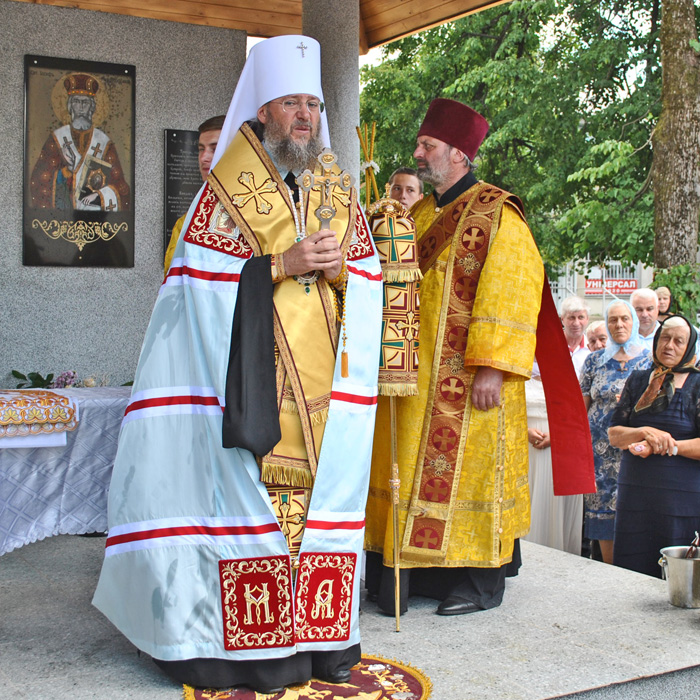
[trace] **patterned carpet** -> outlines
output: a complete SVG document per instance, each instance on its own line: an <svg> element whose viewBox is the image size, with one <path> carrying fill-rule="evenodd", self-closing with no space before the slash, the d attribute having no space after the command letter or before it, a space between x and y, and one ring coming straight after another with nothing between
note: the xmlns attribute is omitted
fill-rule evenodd
<svg viewBox="0 0 700 700"><path fill-rule="evenodd" d="M205 690L184 686L184 700L383 700L428 700L433 686L430 679L417 669L405 664L375 656L363 655L360 663L353 667L350 682L343 684L330 684L314 679L302 685L288 687L283 692L270 695L261 694L246 688L223 690Z"/></svg>

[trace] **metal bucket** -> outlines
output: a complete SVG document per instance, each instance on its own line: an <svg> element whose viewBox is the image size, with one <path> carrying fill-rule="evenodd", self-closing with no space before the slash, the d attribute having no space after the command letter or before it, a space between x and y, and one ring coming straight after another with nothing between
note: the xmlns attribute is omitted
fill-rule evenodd
<svg viewBox="0 0 700 700"><path fill-rule="evenodd" d="M675 606L685 608L700 608L700 552L696 552L692 558L685 558L689 546L672 546L660 549L661 557L658 562L663 571L663 577L668 580L669 602Z"/></svg>

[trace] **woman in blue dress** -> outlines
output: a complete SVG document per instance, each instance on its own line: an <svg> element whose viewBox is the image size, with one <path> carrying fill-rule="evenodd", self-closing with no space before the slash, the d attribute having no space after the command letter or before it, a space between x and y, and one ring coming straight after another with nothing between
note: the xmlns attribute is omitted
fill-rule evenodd
<svg viewBox="0 0 700 700"><path fill-rule="evenodd" d="M625 383L633 370L648 368L651 363L649 352L645 350L638 334L639 323L636 313L629 303L618 300L611 303L606 310L605 319L609 337L606 347L593 353L587 357L582 370L580 382L584 400L587 408L592 439L597 493L584 495L584 536L599 542L603 559L607 563L613 563L613 543L617 490L617 481L622 451L610 445L607 433L611 418Z"/></svg>
<svg viewBox="0 0 700 700"><path fill-rule="evenodd" d="M654 368L632 373L612 418L609 436L611 444L624 450L618 482L618 498L614 540L614 564L648 575L660 576L659 551L663 547L690 544L700 526L700 396L700 371L695 365L697 332L683 316L670 316L661 324L654 337Z"/></svg>

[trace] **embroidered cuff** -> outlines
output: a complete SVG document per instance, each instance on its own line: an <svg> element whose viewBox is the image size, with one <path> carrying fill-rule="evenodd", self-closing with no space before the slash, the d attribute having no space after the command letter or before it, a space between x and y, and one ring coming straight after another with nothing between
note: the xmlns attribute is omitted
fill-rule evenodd
<svg viewBox="0 0 700 700"><path fill-rule="evenodd" d="M286 279L287 275L284 268L283 254L271 254L271 274L273 285Z"/></svg>

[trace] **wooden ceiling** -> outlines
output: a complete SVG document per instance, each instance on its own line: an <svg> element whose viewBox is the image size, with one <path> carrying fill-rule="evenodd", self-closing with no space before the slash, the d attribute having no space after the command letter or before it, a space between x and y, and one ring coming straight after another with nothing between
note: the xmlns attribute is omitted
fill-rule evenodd
<svg viewBox="0 0 700 700"><path fill-rule="evenodd" d="M251 36L269 37L280 35L301 33L301 0L69 0L16 0L18 1L107 12L154 19L173 21L246 31ZM360 52L365 54L368 49L492 6L504 3L510 0L360 0L361 24L359 42ZM333 3L329 2L327 7L332 8Z"/></svg>

